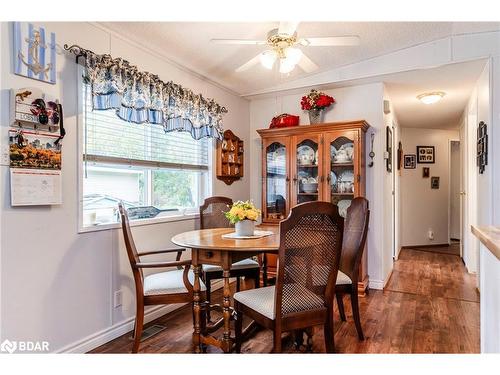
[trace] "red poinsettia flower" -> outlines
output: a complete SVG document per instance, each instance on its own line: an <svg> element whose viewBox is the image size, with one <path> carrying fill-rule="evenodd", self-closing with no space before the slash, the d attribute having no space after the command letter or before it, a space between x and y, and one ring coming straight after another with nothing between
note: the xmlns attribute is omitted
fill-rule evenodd
<svg viewBox="0 0 500 375"><path fill-rule="evenodd" d="M326 94L313 89L308 95L301 98L301 108L304 110L319 109L323 109L328 107L335 102L334 98Z"/></svg>

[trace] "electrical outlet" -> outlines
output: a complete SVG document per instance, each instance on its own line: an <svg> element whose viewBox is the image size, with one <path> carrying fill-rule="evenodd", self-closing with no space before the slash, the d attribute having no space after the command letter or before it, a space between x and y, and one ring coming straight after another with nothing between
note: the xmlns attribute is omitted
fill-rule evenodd
<svg viewBox="0 0 500 375"><path fill-rule="evenodd" d="M114 292L114 308L118 308L118 307L122 306L122 298L123 294L121 290Z"/></svg>

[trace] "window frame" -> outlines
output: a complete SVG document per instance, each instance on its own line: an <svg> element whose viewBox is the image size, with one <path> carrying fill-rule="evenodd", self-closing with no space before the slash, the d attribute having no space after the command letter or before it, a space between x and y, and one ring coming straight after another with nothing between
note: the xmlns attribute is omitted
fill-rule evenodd
<svg viewBox="0 0 500 375"><path fill-rule="evenodd" d="M77 185L78 197L77 222L78 224L77 233L84 233L118 229L121 228L121 222L109 223L90 226L85 226L83 220L83 190L85 169L84 166L84 159L85 147L84 143L85 135L85 116L83 112L83 102L85 99L82 94L83 88L82 75L85 69L78 63L77 68L77 121L76 125L77 131L77 145L78 181ZM151 225L165 223L194 220L199 218L199 212L192 212L176 215L171 215L163 217L131 220L130 225L131 227ZM206 182L208 184L207 189L208 196L212 195L215 178L213 171L213 162L215 155L214 139L208 139L208 166ZM163 168L162 169L167 170L170 168Z"/></svg>

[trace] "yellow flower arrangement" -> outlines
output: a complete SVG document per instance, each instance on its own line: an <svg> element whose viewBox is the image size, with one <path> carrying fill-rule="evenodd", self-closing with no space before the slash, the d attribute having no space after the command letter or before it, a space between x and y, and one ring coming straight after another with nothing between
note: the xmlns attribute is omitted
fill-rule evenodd
<svg viewBox="0 0 500 375"><path fill-rule="evenodd" d="M261 214L261 210L257 209L251 201L238 201L233 204L228 212L225 212L225 217L229 220L231 224L235 224L238 222L246 219L254 221L258 220L258 219Z"/></svg>

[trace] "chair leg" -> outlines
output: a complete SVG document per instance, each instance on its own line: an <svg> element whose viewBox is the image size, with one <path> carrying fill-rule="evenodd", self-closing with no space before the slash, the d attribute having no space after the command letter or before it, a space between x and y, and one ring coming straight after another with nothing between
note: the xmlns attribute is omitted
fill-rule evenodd
<svg viewBox="0 0 500 375"><path fill-rule="evenodd" d="M296 350L299 350L302 345L304 345L304 330L300 329L294 331L295 345Z"/></svg>
<svg viewBox="0 0 500 375"><path fill-rule="evenodd" d="M236 280L236 291L238 292L240 291L241 283L241 277L237 277Z"/></svg>
<svg viewBox="0 0 500 375"><path fill-rule="evenodd" d="M324 326L324 336L326 352L329 353L335 353L334 336L334 321L333 306L328 313L327 316Z"/></svg>
<svg viewBox="0 0 500 375"><path fill-rule="evenodd" d="M273 332L273 340L274 344L273 349L273 353L281 353L282 351L282 345L281 334L281 330L277 330L276 327Z"/></svg>
<svg viewBox="0 0 500 375"><path fill-rule="evenodd" d="M202 335L206 336L207 334L207 321L208 323L207 316L207 311L209 311L209 305L205 302L204 301L201 305L201 315L200 313L201 325L200 330L202 334ZM206 354L207 349L207 345L206 344L202 344L202 352Z"/></svg>
<svg viewBox="0 0 500 375"><path fill-rule="evenodd" d="M243 317L243 313L239 311L236 312L235 329L235 340L236 338L235 347L235 352L237 353L241 353L242 335ZM237 306L234 307L237 308Z"/></svg>
<svg viewBox="0 0 500 375"><path fill-rule="evenodd" d="M209 322L211 321L211 317L210 313L211 313L210 307L211 301L211 279L208 275L208 273L206 273L205 276L206 296L206 321Z"/></svg>
<svg viewBox="0 0 500 375"><path fill-rule="evenodd" d="M345 322L346 321L346 317L344 307L343 298L343 294L341 293L336 293L337 305L338 305L339 313L341 320Z"/></svg>
<svg viewBox="0 0 500 375"><path fill-rule="evenodd" d="M259 288L260 286L260 269L257 269L254 276L254 288Z"/></svg>
<svg viewBox="0 0 500 375"><path fill-rule="evenodd" d="M358 335L359 340L364 340L364 336L360 320L359 308L358 295L357 288L353 288L352 292L351 293L351 303L352 307L353 317Z"/></svg>
<svg viewBox="0 0 500 375"><path fill-rule="evenodd" d="M142 300L137 299L137 303L136 316L135 322L134 333L134 340L133 344L132 353L137 353L139 349L142 333L143 329L144 315L144 306Z"/></svg>

